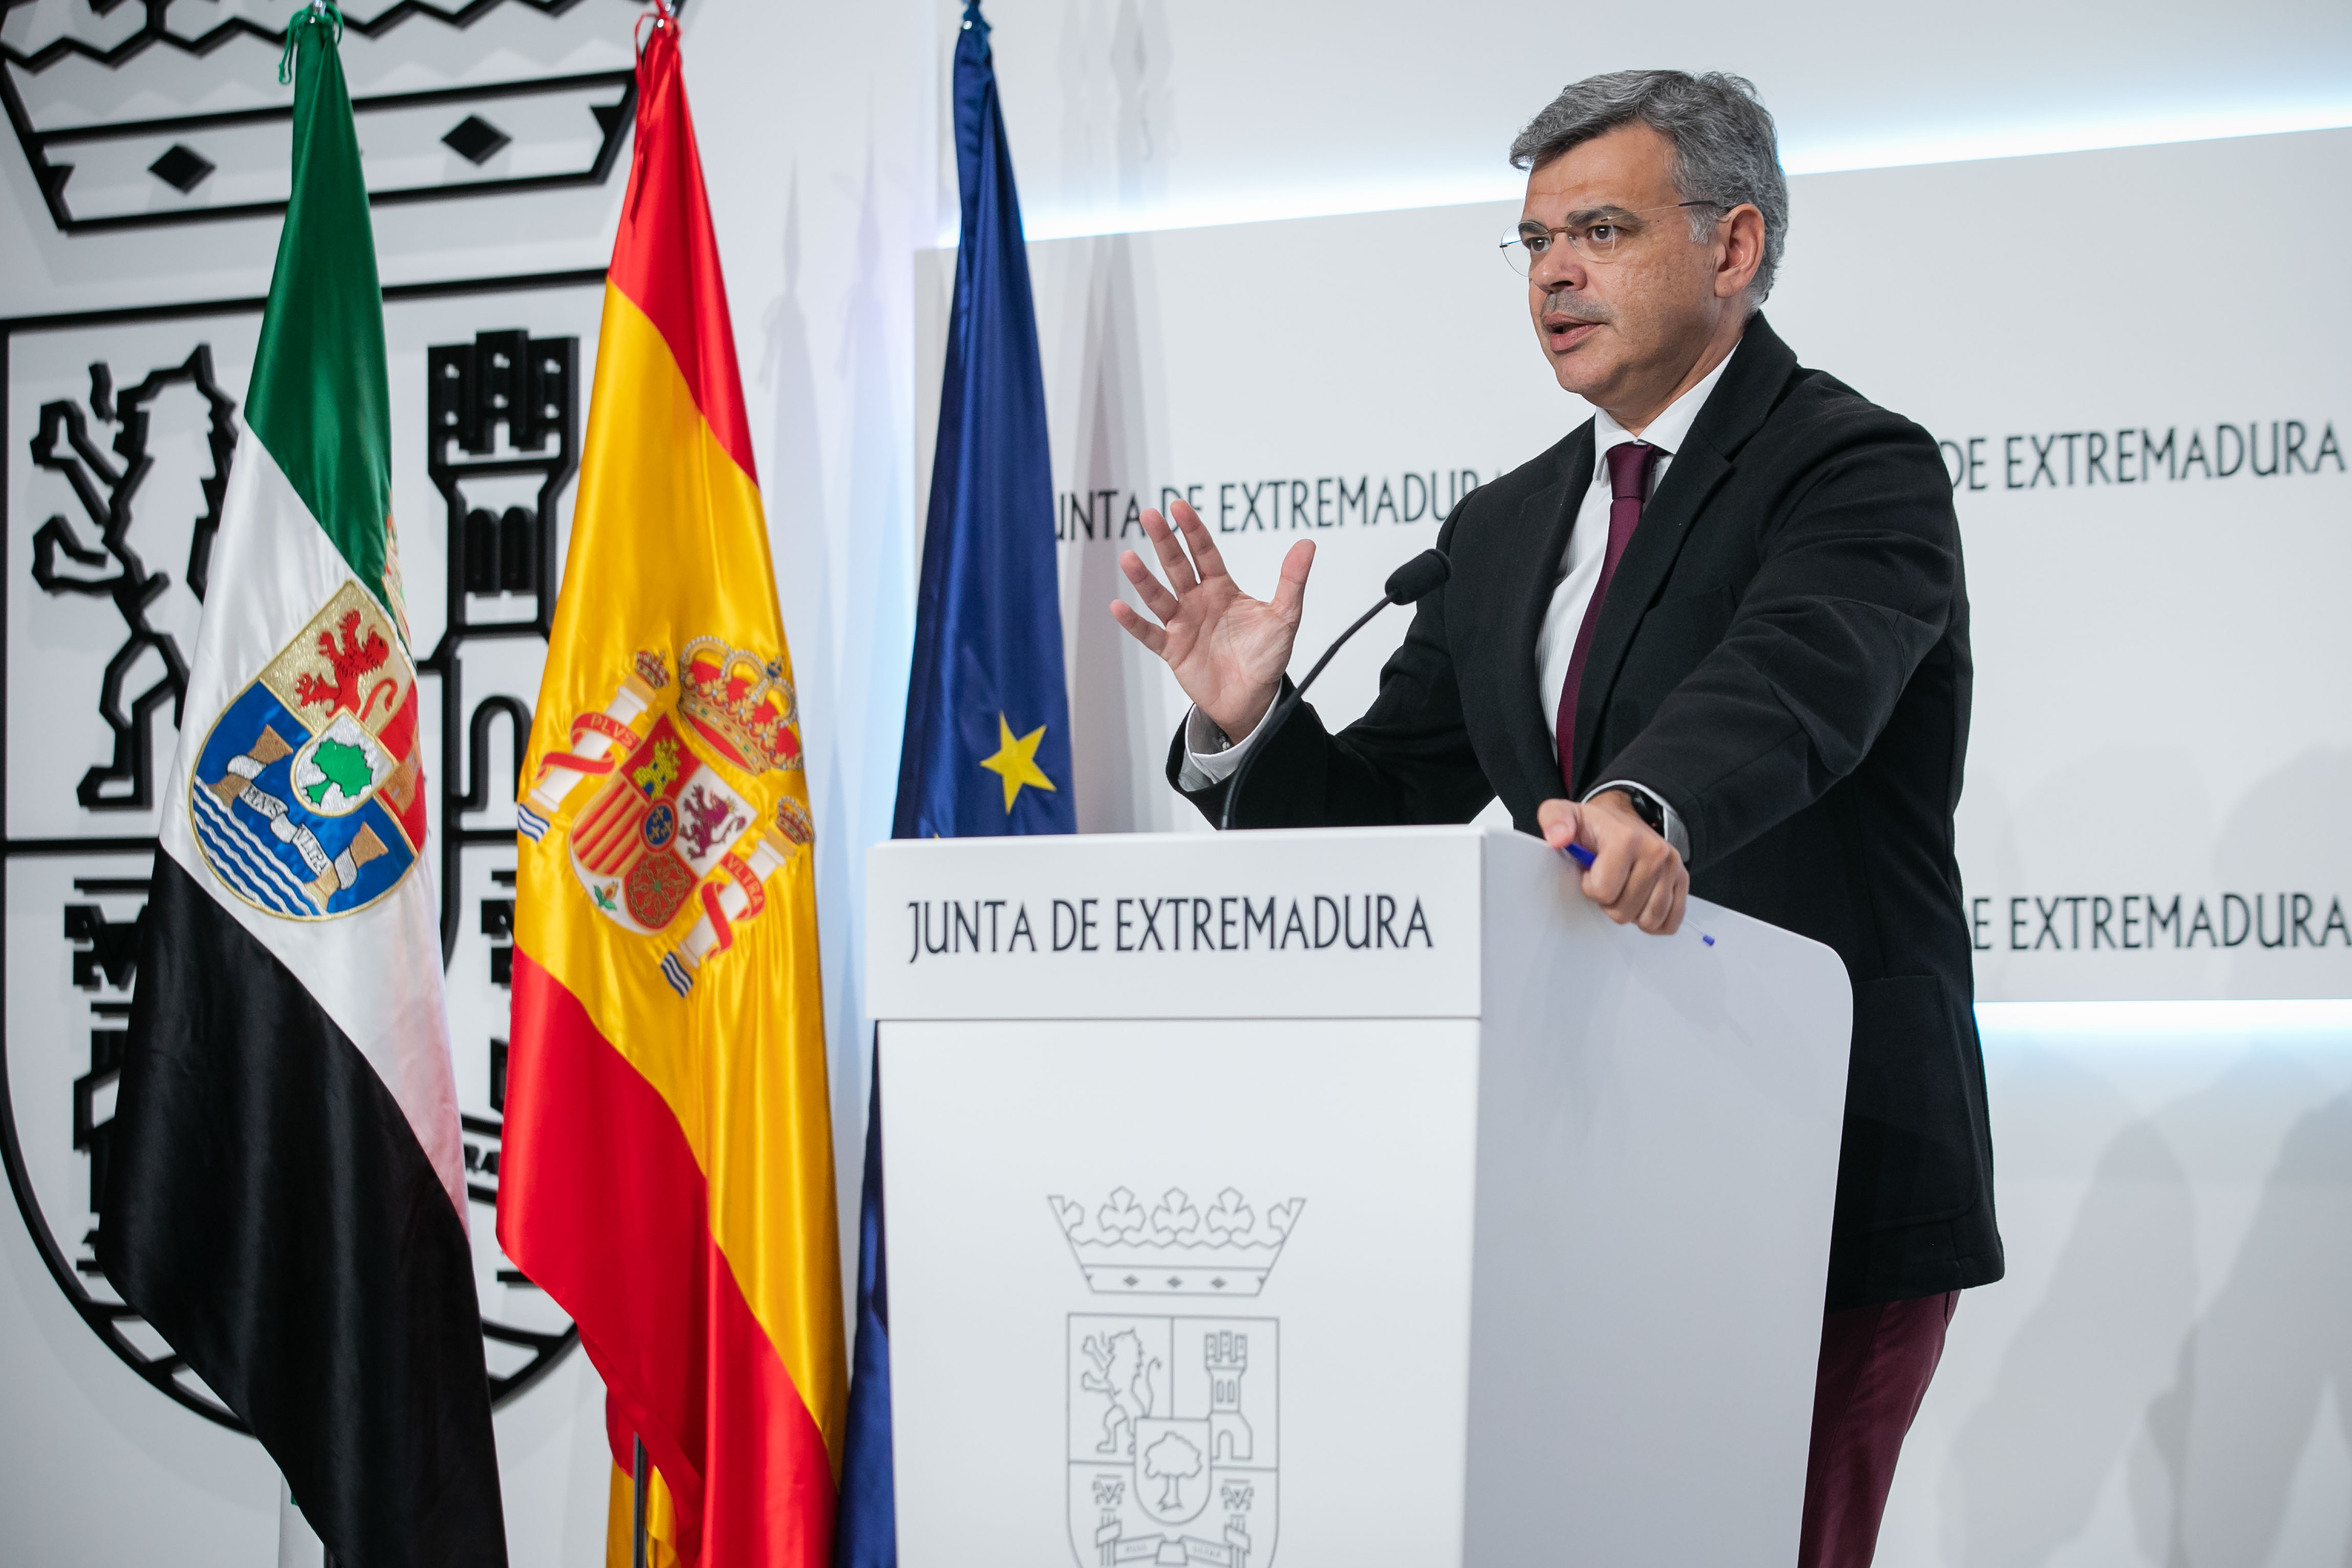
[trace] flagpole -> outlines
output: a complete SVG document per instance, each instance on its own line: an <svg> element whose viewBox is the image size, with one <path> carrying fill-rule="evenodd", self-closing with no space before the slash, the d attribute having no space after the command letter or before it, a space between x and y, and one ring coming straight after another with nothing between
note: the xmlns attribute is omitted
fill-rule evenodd
<svg viewBox="0 0 2352 1568"><path fill-rule="evenodd" d="M641 1438L635 1438L634 1443L633 1496L633 1568L647 1568L646 1494L648 1466L646 1451Z"/></svg>
<svg viewBox="0 0 2352 1568"><path fill-rule="evenodd" d="M277 1568L332 1568L333 1559L293 1499L289 1485L281 1476L278 1543L275 1561Z"/></svg>

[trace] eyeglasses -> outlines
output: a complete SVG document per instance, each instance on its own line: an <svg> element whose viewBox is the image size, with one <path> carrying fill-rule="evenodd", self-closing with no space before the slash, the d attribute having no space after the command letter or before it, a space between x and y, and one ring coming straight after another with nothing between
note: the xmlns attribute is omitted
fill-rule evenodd
<svg viewBox="0 0 2352 1568"><path fill-rule="evenodd" d="M1514 271L1524 277L1529 274L1535 260L1548 253L1557 237L1565 237L1576 252L1590 264L1606 265L1626 255L1626 243L1639 232L1639 225L1629 225L1623 220L1653 213L1696 207L1724 208L1725 204L1712 201L1688 201L1646 209L1613 209L1579 223L1549 227L1530 220L1523 220L1506 232L1498 245Z"/></svg>

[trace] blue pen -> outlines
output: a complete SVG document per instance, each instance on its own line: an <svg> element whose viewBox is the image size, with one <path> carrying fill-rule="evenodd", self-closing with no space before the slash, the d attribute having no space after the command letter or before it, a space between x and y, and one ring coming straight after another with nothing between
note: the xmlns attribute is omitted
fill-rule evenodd
<svg viewBox="0 0 2352 1568"><path fill-rule="evenodd" d="M1591 868L1596 858L1594 852L1572 841L1564 847L1562 852L1581 868L1588 870ZM1709 934L1699 932L1703 944L1712 947L1716 940Z"/></svg>

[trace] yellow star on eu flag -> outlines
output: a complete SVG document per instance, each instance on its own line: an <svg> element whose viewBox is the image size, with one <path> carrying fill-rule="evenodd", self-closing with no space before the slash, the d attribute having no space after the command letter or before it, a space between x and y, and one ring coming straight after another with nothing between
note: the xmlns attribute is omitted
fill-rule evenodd
<svg viewBox="0 0 2352 1568"><path fill-rule="evenodd" d="M1057 788L1034 759L1047 728L1043 725L1024 736L1015 738L1003 712L999 712L1000 747L996 753L981 761L980 766L999 773L1003 781L1005 813L1010 815L1021 788L1029 784L1052 793Z"/></svg>

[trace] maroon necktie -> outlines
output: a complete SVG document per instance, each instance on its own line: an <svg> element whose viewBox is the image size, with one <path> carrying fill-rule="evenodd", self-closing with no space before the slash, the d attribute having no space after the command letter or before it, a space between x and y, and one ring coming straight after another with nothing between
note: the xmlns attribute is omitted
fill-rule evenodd
<svg viewBox="0 0 2352 1568"><path fill-rule="evenodd" d="M1564 785L1571 797L1574 792L1573 747L1580 683L1595 630L1614 574L1640 520L1654 467L1663 449L1644 442L1626 442L1612 447L1605 455L1612 488L1608 539L1601 567L1573 647L1558 708L1556 726L1559 768Z"/></svg>

